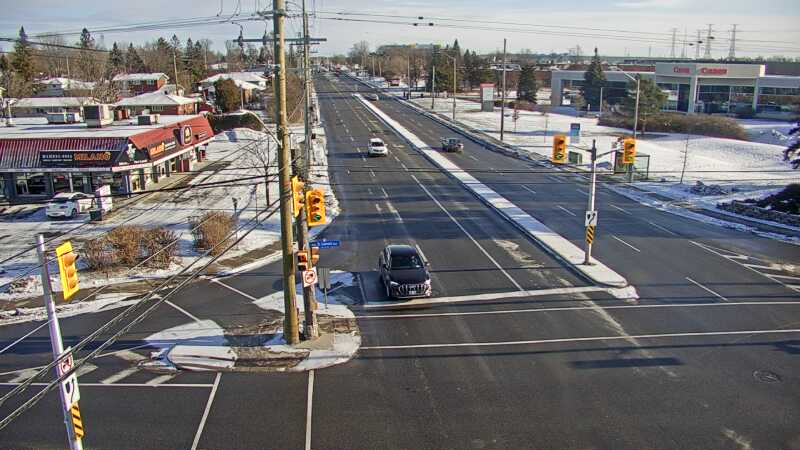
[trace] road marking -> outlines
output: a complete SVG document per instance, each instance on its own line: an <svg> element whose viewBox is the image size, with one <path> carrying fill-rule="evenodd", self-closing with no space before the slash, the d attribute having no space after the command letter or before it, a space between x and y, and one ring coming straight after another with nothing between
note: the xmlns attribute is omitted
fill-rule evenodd
<svg viewBox="0 0 800 450"><path fill-rule="evenodd" d="M407 171L408 169L406 165L402 162L400 162L400 163L403 168L403 169Z"/></svg>
<svg viewBox="0 0 800 450"><path fill-rule="evenodd" d="M196 322L201 322L201 320L184 309L180 307L172 302L166 299L165 303L171 306ZM212 281L216 281L214 280L212 279Z"/></svg>
<svg viewBox="0 0 800 450"><path fill-rule="evenodd" d="M371 171L369 171L372 177L376 177L376 176L372 169L369 170Z"/></svg>
<svg viewBox="0 0 800 450"><path fill-rule="evenodd" d="M222 286L226 288L243 296L244 297L254 301L255 301L259 300L253 296L224 283L218 280L214 279L210 281L217 283Z"/></svg>
<svg viewBox="0 0 800 450"><path fill-rule="evenodd" d="M312 417L313 395L314 378L315 370L311 369L308 376L307 402L306 425L305 446L305 450L311 450L311 433Z"/></svg>
<svg viewBox="0 0 800 450"><path fill-rule="evenodd" d="M546 175L544 176L552 181L559 182L560 184L561 180L559 177L553 175Z"/></svg>
<svg viewBox="0 0 800 450"><path fill-rule="evenodd" d="M397 222L400 223L404 223L403 219L399 212L396 210L391 202L387 201L386 204L389 211L394 217Z"/></svg>
<svg viewBox="0 0 800 450"><path fill-rule="evenodd" d="M723 300L724 301L728 302L729 300L718 293L706 287L700 283L694 280L689 277L685 277L685 279L696 285L702 289L710 293Z"/></svg>
<svg viewBox="0 0 800 450"><path fill-rule="evenodd" d="M588 192L581 189L580 188L576 188L576 191L583 195L588 195Z"/></svg>
<svg viewBox="0 0 800 450"><path fill-rule="evenodd" d="M196 450L206 421L210 411L219 383L221 376L221 372L217 372L213 386L209 395L208 401L206 406L197 431L192 445L190 450Z"/></svg>
<svg viewBox="0 0 800 450"><path fill-rule="evenodd" d="M618 206L609 203L609 207L610 206L628 215L632 215L632 213Z"/></svg>
<svg viewBox="0 0 800 450"><path fill-rule="evenodd" d="M438 348L461 347L480 347L503 346L531 345L559 343L594 342L638 339L658 339L692 337L703 337L726 336L749 335L792 334L800 333L800 329L786 329L782 330L750 330L734 331L700 332L671 333L657 334L629 335L623 336L619 335L609 336L564 338L517 341L477 342L469 343L420 344L373 346L361 346L360 351L381 350Z"/></svg>
<svg viewBox="0 0 800 450"><path fill-rule="evenodd" d="M576 214L559 205L557 205L555 206L568 214L572 216L576 216Z"/></svg>
<svg viewBox="0 0 800 450"><path fill-rule="evenodd" d="M679 236L678 234L662 226L651 221L647 221L650 225L655 227L667 233L675 236Z"/></svg>
<svg viewBox="0 0 800 450"><path fill-rule="evenodd" d="M113 384L123 379L140 371L139 367L130 367L132 368L127 368L120 371L104 379L100 380L100 384Z"/></svg>
<svg viewBox="0 0 800 450"><path fill-rule="evenodd" d="M442 297L421 298L404 301L389 302L385 301L365 304L362 308L369 309L376 309L399 306L414 306L423 305L446 304L466 302L504 299L511 298L534 297L553 295L561 295L585 293L598 292L608 292L608 289L594 286L586 286L582 287L554 288L547 289L533 290L510 291L459 296Z"/></svg>
<svg viewBox="0 0 800 450"><path fill-rule="evenodd" d="M400 161L397 157L396 155L392 154L392 156L396 161L400 162ZM399 147L398 145L397 147Z"/></svg>
<svg viewBox="0 0 800 450"><path fill-rule="evenodd" d="M536 194L536 191L524 185L520 185L522 188L528 191L533 194Z"/></svg>
<svg viewBox="0 0 800 450"><path fill-rule="evenodd" d="M769 277L773 278L777 278L786 279L794 281L800 281L800 277L796 276L785 275L775 274L770 274Z"/></svg>
<svg viewBox="0 0 800 450"><path fill-rule="evenodd" d="M384 198L388 199L389 197L389 196L386 190L382 187L381 186L381 190L384 196Z"/></svg>
<svg viewBox="0 0 800 450"><path fill-rule="evenodd" d="M418 185L429 197L456 225L479 249L512 283L518 290L522 291L524 290L510 275L478 242L451 214L428 190L413 174L411 177Z"/></svg>
<svg viewBox="0 0 800 450"><path fill-rule="evenodd" d="M363 162L366 163L366 160L364 155L362 153L360 156Z"/></svg>
<svg viewBox="0 0 800 450"><path fill-rule="evenodd" d="M151 385L144 383L118 383L112 384L90 383L80 382L80 387L114 387L118 388L133 387L146 387L150 388L165 387L190 388L212 388L214 384L205 384L199 383L195 384L189 383L184 383L162 384ZM16 386L23 383L18 382L0 382L0 386ZM48 386L50 383L40 382L32 383L29 386Z"/></svg>
<svg viewBox="0 0 800 450"><path fill-rule="evenodd" d="M150 385L152 386L161 384L174 378L178 375L176 374L167 374L152 379L145 383L145 384Z"/></svg>
<svg viewBox="0 0 800 450"><path fill-rule="evenodd" d="M469 155L467 156L477 162L480 161L477 158L472 155Z"/></svg>
<svg viewBox="0 0 800 450"><path fill-rule="evenodd" d="M411 318L443 317L452 316L487 315L549 312L595 310L596 306L575 306L573 307L555 307L522 309L456 312L440 313L400 314L362 315L356 315L356 319L378 319ZM629 305L600 306L600 308L607 310L616 309L642 309L675 308L710 307L729 306L800 306L799 302L765 302L751 301L749 302L705 303L692 303ZM517 292L512 292L510 296L516 296Z"/></svg>
<svg viewBox="0 0 800 450"><path fill-rule="evenodd" d="M639 249L621 239L615 235L611 235L612 237L613 238L625 245L629 247L637 252L641 252Z"/></svg>

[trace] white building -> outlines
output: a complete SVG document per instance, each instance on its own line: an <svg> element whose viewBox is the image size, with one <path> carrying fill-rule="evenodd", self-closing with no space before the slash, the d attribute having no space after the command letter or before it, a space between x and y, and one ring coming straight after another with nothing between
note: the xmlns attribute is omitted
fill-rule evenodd
<svg viewBox="0 0 800 450"><path fill-rule="evenodd" d="M54 77L37 82L45 88L37 95L48 97L60 97L67 96L70 92L79 91L92 91L95 87L95 83L60 77Z"/></svg>

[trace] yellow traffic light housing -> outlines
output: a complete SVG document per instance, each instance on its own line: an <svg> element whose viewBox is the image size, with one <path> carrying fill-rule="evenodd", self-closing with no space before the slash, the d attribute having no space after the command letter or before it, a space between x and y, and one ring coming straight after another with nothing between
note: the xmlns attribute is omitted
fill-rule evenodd
<svg viewBox="0 0 800 450"><path fill-rule="evenodd" d="M567 137L564 135L555 135L553 140L552 157L552 162L558 164L563 164L567 162Z"/></svg>
<svg viewBox="0 0 800 450"><path fill-rule="evenodd" d="M633 138L626 138L623 142L623 153L622 162L625 164L631 164L635 163L636 155L636 140Z"/></svg>
<svg viewBox="0 0 800 450"><path fill-rule="evenodd" d="M79 290L76 261L78 256L74 253L70 242L66 241L55 249L58 263L60 278L64 299L67 300Z"/></svg>
<svg viewBox="0 0 800 450"><path fill-rule="evenodd" d="M305 271L309 269L309 252L301 250L297 252L297 269L300 271Z"/></svg>
<svg viewBox="0 0 800 450"><path fill-rule="evenodd" d="M299 176L293 176L291 179L291 184L293 207L293 212L295 217L298 217L300 213L303 206L304 199L304 195L303 190L305 183L299 180Z"/></svg>
<svg viewBox="0 0 800 450"><path fill-rule="evenodd" d="M320 256L319 255L319 247L312 247L310 248L311 262L312 266L316 266Z"/></svg>
<svg viewBox="0 0 800 450"><path fill-rule="evenodd" d="M315 189L307 192L306 195L306 202L307 224L310 227L315 226L324 225L326 221L326 216L324 194L323 190Z"/></svg>

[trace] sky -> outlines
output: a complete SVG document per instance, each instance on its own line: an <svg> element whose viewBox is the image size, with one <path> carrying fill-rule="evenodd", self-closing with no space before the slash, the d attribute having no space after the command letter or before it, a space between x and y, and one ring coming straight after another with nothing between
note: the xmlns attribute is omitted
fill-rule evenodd
<svg viewBox="0 0 800 450"><path fill-rule="evenodd" d="M601 55L670 56L673 28L677 35L676 56L680 56L684 32L694 42L699 28L705 41L708 27L712 23L712 57L725 57L729 52L732 25L737 24L737 56L780 55L800 58L800 31L796 27L800 13L800 0L572 0L567 2L534 0L414 0L410 1L372 0L306 0L309 10L317 14L311 20L312 35L328 39L317 48L321 56L344 53L357 41L367 40L372 48L391 43L427 43L448 44L458 39L461 47L484 53L502 49L506 37L510 53L529 48L534 53L566 52L579 46L584 54L590 54L596 46ZM165 27L159 30L116 32L93 31L94 38L108 46L115 41L139 44L162 36L169 38L174 32L183 42L190 37L194 40L208 38L216 49L223 50L226 41L238 37L241 25L245 38L260 38L272 23L252 19L253 11L270 9L272 2L264 0L138 0L134 2L115 0L70 0L68 9L61 0L0 0L0 37L14 37L22 24L30 36L43 32L93 30L123 25L204 17L239 20L239 24L231 23L197 25L189 28ZM302 31L300 18L287 19L287 37ZM288 1L289 14L298 12L301 0ZM425 23L434 22L434 26L412 26L413 22ZM66 36L68 42L77 41L77 35ZM7 51L11 45L0 43L0 47ZM692 56L695 51L687 46L687 53Z"/></svg>

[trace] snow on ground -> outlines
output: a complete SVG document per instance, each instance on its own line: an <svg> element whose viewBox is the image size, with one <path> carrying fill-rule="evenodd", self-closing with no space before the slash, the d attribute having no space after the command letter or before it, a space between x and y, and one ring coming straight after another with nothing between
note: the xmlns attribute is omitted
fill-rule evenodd
<svg viewBox="0 0 800 450"><path fill-rule="evenodd" d="M251 232L221 259L236 257L269 245L280 239L280 216L276 213L256 227L251 221L266 205L266 189L263 183L255 185L255 180L245 180L240 183L175 192L163 192L117 209L112 216L100 223L89 222L88 215L84 213L74 220L48 220L42 206L25 217L0 218L0 236L3 236L0 260L32 247L37 234L42 233L46 236L67 233L47 246L51 248L65 239L70 239L79 254L83 242L98 237L123 224L150 227L163 226L173 231L178 237L179 258L170 268L159 270L144 268L105 274L80 271L81 288L87 288L151 278L165 277L177 273L200 255L193 247L190 220L210 211L234 212L233 200L236 199L238 224L241 228L238 237L253 227ZM208 169L191 180L191 185L235 180L247 177L263 175L262 162L265 157L275 165L277 146L268 133L244 129L236 129L218 134L207 148ZM0 301L41 295L42 291L36 253L33 249L0 265ZM329 222L339 213L338 203L327 185L327 162L324 131L317 129L317 138L313 146L314 182L325 188ZM274 177L269 187L270 203L279 198L276 167L269 170ZM54 290L60 290L57 265L49 264ZM292 127L293 134L302 136L302 127ZM312 234L318 233L323 227L312 228ZM196 267L211 258L205 257ZM14 289L10 289L10 282L16 283ZM224 170L213 170L223 165ZM253 149L262 140L258 150Z"/></svg>

